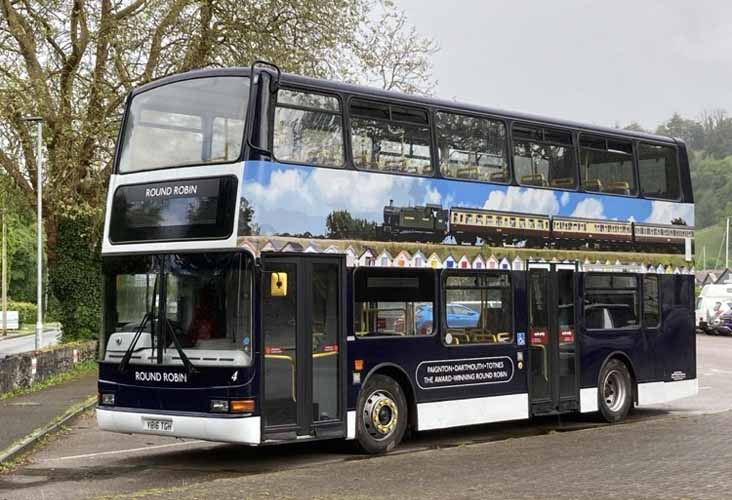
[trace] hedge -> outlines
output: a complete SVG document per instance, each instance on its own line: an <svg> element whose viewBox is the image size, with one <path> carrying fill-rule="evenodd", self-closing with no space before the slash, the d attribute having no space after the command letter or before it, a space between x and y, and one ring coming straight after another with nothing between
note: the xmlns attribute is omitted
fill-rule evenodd
<svg viewBox="0 0 732 500"><path fill-rule="evenodd" d="M17 301L12 301L8 300L8 311L18 311L19 315L19 321L20 325L32 325L36 323L37 315L37 309L35 304L33 303Z"/></svg>
<svg viewBox="0 0 732 500"><path fill-rule="evenodd" d="M99 220L91 213L79 210L68 212L59 217L58 234L56 245L56 262L49 266L49 280L52 292L59 302L58 316L62 324L64 340L87 339L97 337L100 327L102 292L102 278L100 253Z"/></svg>

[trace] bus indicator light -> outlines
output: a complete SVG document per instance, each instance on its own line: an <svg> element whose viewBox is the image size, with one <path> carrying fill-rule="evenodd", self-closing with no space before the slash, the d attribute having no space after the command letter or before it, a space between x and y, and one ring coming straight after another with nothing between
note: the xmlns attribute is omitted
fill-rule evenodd
<svg viewBox="0 0 732 500"><path fill-rule="evenodd" d="M354 370L357 371L362 371L364 366L364 363L362 359L358 359L354 360Z"/></svg>
<svg viewBox="0 0 732 500"><path fill-rule="evenodd" d="M230 402L230 411L233 413L253 413L255 409L255 400L251 399L247 400L234 400Z"/></svg>

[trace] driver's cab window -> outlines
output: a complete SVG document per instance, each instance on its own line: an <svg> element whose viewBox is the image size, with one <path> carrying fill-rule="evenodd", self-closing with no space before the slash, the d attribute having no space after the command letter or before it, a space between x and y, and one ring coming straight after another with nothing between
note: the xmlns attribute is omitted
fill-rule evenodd
<svg viewBox="0 0 732 500"><path fill-rule="evenodd" d="M219 257L212 254L201 255L172 255L166 276L166 311L169 324L176 334L183 348L199 350L224 350L241 349L250 354L251 308L251 270L246 259L239 255L230 255Z"/></svg>
<svg viewBox="0 0 732 500"><path fill-rule="evenodd" d="M354 332L357 337L384 337L427 336L433 333L435 324L434 315L435 275L433 270L423 269L370 269L362 268L355 271L354 280L355 305L354 310Z"/></svg>

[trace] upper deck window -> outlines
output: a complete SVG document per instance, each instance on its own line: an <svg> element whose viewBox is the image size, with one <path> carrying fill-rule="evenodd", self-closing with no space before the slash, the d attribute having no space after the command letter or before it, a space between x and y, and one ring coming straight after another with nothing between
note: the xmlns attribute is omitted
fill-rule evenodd
<svg viewBox="0 0 732 500"><path fill-rule="evenodd" d="M575 153L571 133L559 130L518 125L513 127L513 148L515 177L519 185L573 189L577 186Z"/></svg>
<svg viewBox="0 0 732 500"><path fill-rule="evenodd" d="M344 166L343 130L340 101L336 97L282 89L278 93L274 124L274 155L278 160L327 166Z"/></svg>
<svg viewBox="0 0 732 500"><path fill-rule="evenodd" d="M638 147L639 161L639 173L642 195L653 198L660 198L672 200L677 200L680 195L679 174L675 147L663 146L640 143Z"/></svg>
<svg viewBox="0 0 732 500"><path fill-rule="evenodd" d="M201 78L172 83L143 92L134 97L128 110L118 170L123 173L151 170L160 168L236 161L240 156L243 141L249 86L248 77L221 77Z"/></svg>
<svg viewBox="0 0 732 500"><path fill-rule="evenodd" d="M358 168L411 175L432 175L430 130L426 111L382 103L375 103L354 99L350 105L351 123L351 135L354 165Z"/></svg>
<svg viewBox="0 0 732 500"><path fill-rule="evenodd" d="M506 129L504 123L500 121L473 117L451 113L436 112L435 119L440 166L440 170L443 176L453 178L477 180L489 182L507 183L509 179L506 146Z"/></svg>
<svg viewBox="0 0 732 500"><path fill-rule="evenodd" d="M637 195L637 187L633 170L633 149L631 141L582 134L580 141L580 172L584 191L629 195Z"/></svg>

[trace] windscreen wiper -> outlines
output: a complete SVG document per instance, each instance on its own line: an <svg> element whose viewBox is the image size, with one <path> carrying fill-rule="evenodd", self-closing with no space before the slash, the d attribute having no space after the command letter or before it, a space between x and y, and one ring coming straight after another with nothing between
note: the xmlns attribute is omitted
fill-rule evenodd
<svg viewBox="0 0 732 500"><path fill-rule="evenodd" d="M142 319L140 324L136 330L135 334L120 363L118 368L120 372L124 373L127 369L135 347L141 336L148 322L150 323L150 331L151 337L154 336L155 324L154 326L155 295L158 285L158 277L156 276L153 286L153 301L150 305L150 310L146 312Z"/></svg>
<svg viewBox="0 0 732 500"><path fill-rule="evenodd" d="M153 312L146 312L140 324L136 329L135 334L120 363L119 368L119 372L125 372L127 369L133 353L135 347L148 322L152 323L153 316ZM151 325L151 331L153 328Z"/></svg>
<svg viewBox="0 0 732 500"><path fill-rule="evenodd" d="M165 323L170 335L172 341L178 353L180 358L184 365L188 374L193 374L198 373L198 371L189 359L185 353L175 332L170 319L165 318Z"/></svg>

